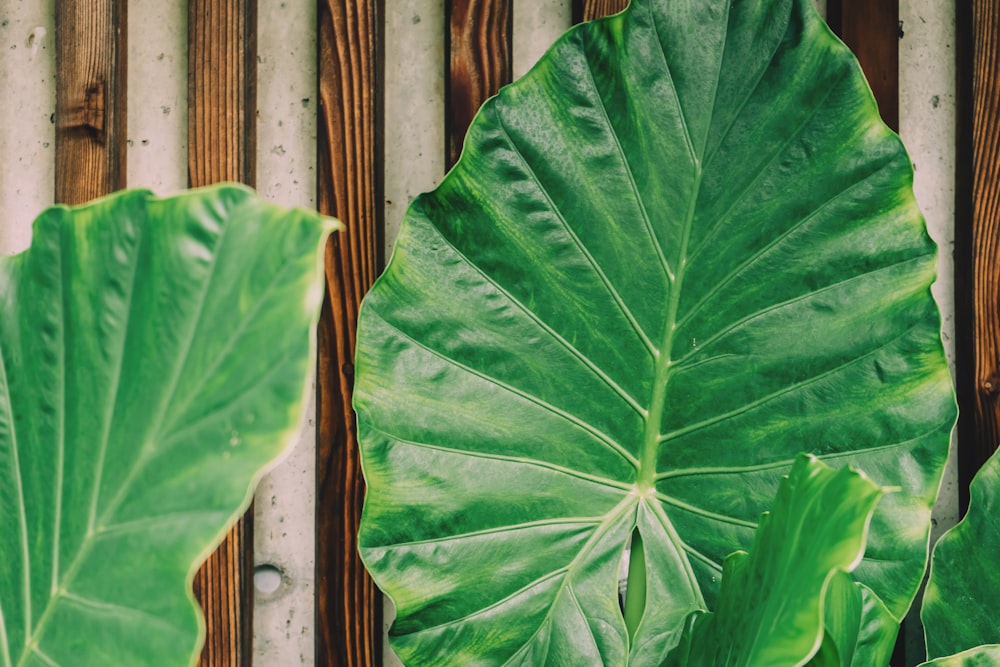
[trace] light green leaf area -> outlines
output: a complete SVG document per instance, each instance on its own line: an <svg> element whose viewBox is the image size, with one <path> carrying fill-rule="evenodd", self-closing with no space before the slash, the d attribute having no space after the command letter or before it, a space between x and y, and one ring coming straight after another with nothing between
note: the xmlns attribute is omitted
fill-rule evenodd
<svg viewBox="0 0 1000 667"><path fill-rule="evenodd" d="M811 665L840 665L843 652L835 636L825 631L824 603L831 578L853 569L862 557L870 517L882 491L863 475L845 468L836 471L810 457L801 457L792 468L789 478L782 482L770 513L762 516L750 553L738 551L726 558L716 612L697 614L667 662L667 667L771 667L777 665L792 667L806 664L822 648L821 657Z"/></svg>
<svg viewBox="0 0 1000 667"><path fill-rule="evenodd" d="M994 644L976 647L950 656L942 657L923 663L918 667L996 667L1000 662L1000 645Z"/></svg>
<svg viewBox="0 0 1000 667"><path fill-rule="evenodd" d="M246 187L220 186L159 199L143 191L125 191L76 208L53 207L36 219L31 249L0 260L0 552L0 667L192 665L203 625L190 589L194 569L248 504L253 482L297 434L314 359L313 331L322 297L321 243L333 225L312 212L283 210L263 203Z"/></svg>
<svg viewBox="0 0 1000 667"><path fill-rule="evenodd" d="M960 652L979 645L1000 643L1000 574L997 567L997 556L1000 551L1000 454L995 453L977 473L970 486L969 509L961 522L946 532L934 547L928 584L924 593L921 614L926 640L928 657L933 658Z"/></svg>
<svg viewBox="0 0 1000 667"><path fill-rule="evenodd" d="M828 638L837 649L837 661L833 663L839 667L869 667L877 665L888 665L894 649L900 623L886 608L883 602L867 587L854 581L847 572L838 572L829 580L824 606L824 623ZM811 667L819 667L819 663L810 662Z"/></svg>
<svg viewBox="0 0 1000 667"><path fill-rule="evenodd" d="M359 544L374 579L398 605L391 644L408 664L657 664L676 641L691 610L714 608L725 555L750 546L756 525L800 451L811 452L834 466L862 469L880 486L900 488L881 503L872 521L868 552L855 574L901 619L922 576L930 517L956 412L932 295L936 250L913 198L911 165L898 138L883 125L856 62L805 0L636 0L624 14L576 27L558 41L533 70L483 106L469 132L461 160L435 191L415 199L405 218L390 265L366 299L360 317L355 398L368 492ZM646 611L631 639L617 601L619 562L636 529L645 555Z"/></svg>

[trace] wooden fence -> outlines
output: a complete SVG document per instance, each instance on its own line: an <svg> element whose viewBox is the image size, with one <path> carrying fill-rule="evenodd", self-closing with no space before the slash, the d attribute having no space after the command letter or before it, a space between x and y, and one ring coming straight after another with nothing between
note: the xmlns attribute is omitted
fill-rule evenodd
<svg viewBox="0 0 1000 667"><path fill-rule="evenodd" d="M382 602L358 560L355 539L364 488L359 468L350 403L355 320L362 297L384 265L386 242L413 187L430 187L457 158L466 128L481 102L514 77L520 33L534 29L532 57L568 24L621 10L626 0L441 0L421 15L408 0L197 0L157 3L117 0L62 0L31 9L0 0L0 33L9 45L0 74L4 87L5 160L0 192L28 200L27 207L56 202L77 203L126 186L183 187L228 180L243 181L284 203L309 204L346 222L347 232L332 239L327 249L328 296L319 330L316 415L314 538L306 562L314 562L315 633L295 645L301 664L353 666L382 664ZM959 430L959 494L1000 438L1000 257L1000 211L998 207L998 34L996 1L957 2L958 115L959 119L955 241L955 330L958 385L963 414ZM433 50L444 76L429 78L427 85L441 85L440 141L409 160L433 165L437 173L387 192L387 172L406 173L409 163L384 157L401 135L385 123L388 51L406 47L387 39L387 26L440 21L442 40ZM253 657L253 521L248 515L198 574L196 589L206 611L208 634L202 666L250 665ZM859 55L889 126L899 128L899 39L910 27L900 24L900 0L827 0L827 20ZM187 50L142 50L161 22L181 35ZM134 107L156 105L162 117L136 134L127 122ZM30 151L53 163L51 170L23 167L34 183L21 188L13 174ZM40 64L33 87L16 87L17 68L32 67L46 57L55 62L50 70ZM130 78L129 53L141 53L155 81ZM165 61L182 72L157 88L155 61ZM279 97L276 114L262 117L262 94ZM41 127L41 138L29 146L18 134ZM130 178L132 160L144 165L146 179ZM520 15L530 13L536 25L515 30ZM287 641L295 644L299 628L288 618ZM25 99L33 90L52 96L52 101ZM171 140L162 122L181 129ZM4 209L24 217L23 207ZM52 104L51 119L39 116ZM260 494L256 504L274 504ZM176 107L162 99L177 96ZM18 242L0 246L9 253ZM259 166L270 160L265 177Z"/></svg>

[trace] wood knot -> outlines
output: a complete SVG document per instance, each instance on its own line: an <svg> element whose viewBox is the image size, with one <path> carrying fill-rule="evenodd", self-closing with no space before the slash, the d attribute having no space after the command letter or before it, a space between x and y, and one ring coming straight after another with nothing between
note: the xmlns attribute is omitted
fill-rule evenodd
<svg viewBox="0 0 1000 667"><path fill-rule="evenodd" d="M994 396L1000 393L1000 374L994 373L984 380L981 384L982 393L988 396Z"/></svg>
<svg viewBox="0 0 1000 667"><path fill-rule="evenodd" d="M98 78L88 83L83 87L82 94L70 103L68 110L67 117L58 124L65 128L82 128L88 130L96 136L98 140L103 140L105 133L107 103L106 98L106 86L103 78Z"/></svg>

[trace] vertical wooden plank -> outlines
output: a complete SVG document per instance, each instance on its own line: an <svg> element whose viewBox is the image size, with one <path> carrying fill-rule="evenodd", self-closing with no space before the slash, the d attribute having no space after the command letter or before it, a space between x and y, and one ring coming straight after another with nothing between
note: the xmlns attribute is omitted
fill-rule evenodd
<svg viewBox="0 0 1000 667"><path fill-rule="evenodd" d="M617 13L625 9L628 4L628 0L573 0L573 22L577 23L590 20Z"/></svg>
<svg viewBox="0 0 1000 667"><path fill-rule="evenodd" d="M459 158L467 129L482 103L512 79L511 48L511 28L512 14L509 0L448 0L446 7L446 19L448 26L446 34L447 66L446 99L446 164L449 169Z"/></svg>
<svg viewBox="0 0 1000 667"><path fill-rule="evenodd" d="M56 137L55 201L77 205L125 186L126 112L126 36L127 4L125 0L77 0L76 2L56 2Z"/></svg>
<svg viewBox="0 0 1000 667"><path fill-rule="evenodd" d="M317 386L317 627L316 665L350 667L377 665L381 662L381 600L357 553L357 535L364 492L351 399L357 316L361 300L381 269L382 225L381 128L381 39L384 12L381 0L321 0L318 7L319 93L317 199L320 212L341 218L347 229L331 238L325 252L328 293L319 328Z"/></svg>
<svg viewBox="0 0 1000 667"><path fill-rule="evenodd" d="M255 122L256 0L188 0L188 181L192 188L224 181L238 181L253 186L255 178ZM217 551L210 556L195 576L194 589L205 614L207 628L205 644L199 663L202 667L246 667L252 662L252 630L253 570L251 509L231 530Z"/></svg>
<svg viewBox="0 0 1000 667"><path fill-rule="evenodd" d="M1000 256L1000 89L1000 8L994 0L973 0L969 3L958 3L960 57L959 64L959 169L956 198L956 266L965 268L956 272L957 292L958 352L960 417L958 458L962 508L968 507L967 486L978 469L995 450L1000 439L1000 273L997 269Z"/></svg>
<svg viewBox="0 0 1000 667"><path fill-rule="evenodd" d="M899 80L898 40L900 35L899 12L899 0L827 0L827 21L830 26L852 50L857 57L874 93L884 122L896 132L899 128L898 84Z"/></svg>

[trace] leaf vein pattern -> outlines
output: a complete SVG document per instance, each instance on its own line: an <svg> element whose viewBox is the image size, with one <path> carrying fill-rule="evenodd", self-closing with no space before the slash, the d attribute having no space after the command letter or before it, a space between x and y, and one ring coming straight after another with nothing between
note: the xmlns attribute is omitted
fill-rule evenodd
<svg viewBox="0 0 1000 667"><path fill-rule="evenodd" d="M542 185L539 177L509 133L497 108L496 116L498 124L508 143L521 162L525 170L537 187L538 191L545 200L553 214L557 217L561 225L585 258L601 281L609 295L651 356L655 351L654 344L637 320L620 293L579 236ZM499 285L487 274L471 262L470 263L487 279L500 289ZM527 313L532 312L511 296L511 300L519 304ZM452 247L469 262L468 258L449 242ZM506 290L501 290L506 294Z"/></svg>
<svg viewBox="0 0 1000 667"><path fill-rule="evenodd" d="M813 291L771 305L736 321L712 335L699 344L697 349L690 351L676 361L678 366L691 367L686 363L691 358L702 353L712 345L729 334L753 321L786 307L806 301L819 295L839 289L856 282L864 280L876 275L906 266L926 261L926 256L913 257L864 273L827 285Z"/></svg>
<svg viewBox="0 0 1000 667"><path fill-rule="evenodd" d="M585 57L584 59L587 65L587 71L604 121L608 130L608 134L612 139L637 205L639 209L644 230L656 252L660 263L660 267L668 281L672 284L676 279L675 271L671 266L664 253L662 245L657 237L648 213L645 201L636 182L634 170L623 147L619 136L608 112L602 93L598 86L593 70L593 66L589 59Z"/></svg>
<svg viewBox="0 0 1000 667"><path fill-rule="evenodd" d="M820 204L808 214L796 221L771 241L747 257L744 261L737 264L726 274L697 302L691 305L687 313L678 321L678 327L682 327L699 313L710 300L719 293L745 269L759 260L815 218L827 208L865 183L867 179L875 175L880 170L876 171L850 184L850 186L840 191Z"/></svg>
<svg viewBox="0 0 1000 667"><path fill-rule="evenodd" d="M11 439L11 463L18 508L19 535L22 564L21 572L22 578L22 594L24 598L24 619L26 640L32 633L31 591L30 542L28 531L23 476L20 460L18 428L15 422L12 407L8 402L7 406L9 419ZM9 362L3 348L0 346L0 386L4 389L4 396L11 397L8 370ZM7 665L12 662L5 623L2 637Z"/></svg>
<svg viewBox="0 0 1000 667"><path fill-rule="evenodd" d="M835 86L831 86L794 130L787 134L785 141L778 146L755 170L754 176L732 200L726 210L721 213L711 226L698 246L692 250L691 256L692 262L705 249L709 247L733 212L751 192L758 191L754 186L767 174L769 169L780 156L784 154L786 148L802 133L805 128L816 116L826 101L832 94Z"/></svg>
<svg viewBox="0 0 1000 667"><path fill-rule="evenodd" d="M632 465L638 465L635 457L609 435L574 415L565 411L538 397L528 393L498 379L470 367L423 343L388 320L374 309L370 308L369 312L378 317L384 323L413 344L429 354L450 365L499 388L506 392L538 407L562 419L593 436L600 442L619 454Z"/></svg>
<svg viewBox="0 0 1000 667"><path fill-rule="evenodd" d="M721 83L722 70L725 63L725 54L728 44L729 31L732 14L732 8L735 2L725 1L726 17L722 45L722 52L719 57L718 62L718 69L715 77L712 97L712 101L710 107L713 118L715 114L715 107L718 100L718 94ZM712 123L706 123L705 130L705 135L702 139L701 146L701 150L704 151L707 145ZM705 155L702 153L702 170L705 170Z"/></svg>
<svg viewBox="0 0 1000 667"><path fill-rule="evenodd" d="M674 547L687 554L694 556L709 565L721 571L721 566L717 565L714 560L688 545L677 532L662 506L658 503L650 503L646 506L651 508L654 517L660 522L661 526L670 539ZM690 563L689 559L685 558L683 564L687 578L685 582L688 586L692 598L698 600L702 609L707 609L701 589Z"/></svg>
<svg viewBox="0 0 1000 667"><path fill-rule="evenodd" d="M189 521L193 515L206 513L204 512L181 511L183 512L172 512L155 516L149 516L138 519L103 525L99 530L95 531L95 535L105 536L124 533L143 531L149 532L162 525L182 521ZM211 511L207 513L221 516L228 516L228 514L216 511Z"/></svg>
<svg viewBox="0 0 1000 667"><path fill-rule="evenodd" d="M185 396L172 411L176 419L181 417L194 400L200 397L200 392L206 381L215 374L216 369L220 366L243 332L247 330L256 315L265 309L268 296L277 289L282 277L293 269L295 265L291 262L285 262L260 294L255 297L253 308L240 318L237 326L230 329L231 333L210 364L202 373L198 382ZM169 430L174 427L174 423L164 425L164 430Z"/></svg>
<svg viewBox="0 0 1000 667"><path fill-rule="evenodd" d="M604 517L601 517L600 521L593 533L568 564L534 580L508 596L488 606L467 615L425 629L435 629L447 627L463 622L494 610L509 603L525 592L557 578L562 578L561 584L553 597L554 601L565 592L567 585L567 580L571 578L573 569L597 546L614 523L630 510L635 511L635 499L631 497L626 497Z"/></svg>
<svg viewBox="0 0 1000 667"><path fill-rule="evenodd" d="M175 633L177 628L163 618L138 608L125 606L110 602L89 598L67 591L63 596L66 602L88 610L94 610L108 614L141 618L144 623L150 623Z"/></svg>
<svg viewBox="0 0 1000 667"><path fill-rule="evenodd" d="M628 484L611 479L589 474L546 461L524 457L504 455L484 452L466 450L404 439L369 424L369 429L391 439L399 444L416 448L430 450L454 455L512 463L549 470L602 486L615 488L624 491L629 491L634 484Z"/></svg>
<svg viewBox="0 0 1000 667"><path fill-rule="evenodd" d="M33 646L31 652L39 658L45 663L51 667L61 667L54 659L49 656L37 646Z"/></svg>
<svg viewBox="0 0 1000 667"><path fill-rule="evenodd" d="M98 445L97 460L94 468L93 491L88 514L87 532L88 538L93 534L95 530L101 485L103 477L107 451L109 446L111 427L120 390L122 365L129 339L132 317L128 317L121 339L121 348L118 353L116 368L111 377L113 384L108 393L109 398L102 421L103 431ZM131 277L128 289L128 313L132 314L135 301L135 285L138 275L138 269L143 246L146 240L145 228L140 225L139 233L140 237L136 248Z"/></svg>
<svg viewBox="0 0 1000 667"><path fill-rule="evenodd" d="M764 78L773 65L775 58L780 50L783 40L778 40L774 50L771 53L767 64L761 68L756 79L744 98L738 104L730 122L720 135L718 142L712 152L706 155L704 161L706 170L716 156L738 120L746 106L760 87ZM725 63L725 51L722 58ZM788 26L785 31L787 34Z"/></svg>
<svg viewBox="0 0 1000 667"><path fill-rule="evenodd" d="M751 529L756 529L757 523L736 518L724 515L704 509L690 504L668 495L657 492L656 496L661 502L675 507L683 511L713 520L718 522Z"/></svg>
<svg viewBox="0 0 1000 667"><path fill-rule="evenodd" d="M708 427L739 415L752 411L768 402L811 385L835 374L846 368L864 361L910 333L911 329L907 329L899 334L888 339L862 355L846 361L812 377L789 385L738 408L662 435L659 440L665 441L677 438Z"/></svg>
<svg viewBox="0 0 1000 667"><path fill-rule="evenodd" d="M177 362L168 383L165 398L150 417L150 441L142 443L138 456L130 467L120 488L98 519L98 525L108 521L118 508L130 489L143 465L148 461L167 415L168 411L172 405L184 370L188 361L198 327L204 314L204 310L215 276L221 251L229 236L229 225L220 222L221 227L211 259L211 265L205 278L192 315L183 339L183 346L177 356Z"/></svg>
<svg viewBox="0 0 1000 667"><path fill-rule="evenodd" d="M693 476L731 475L774 470L790 469L795 459L783 459L765 463L743 466L722 466L689 468L662 473L657 476L657 481ZM826 461L834 461L841 458L848 458L860 455L871 454L898 449L915 443L926 437L939 432L939 427L927 429L905 440L879 445L864 447L853 450L846 450L821 454L813 454L816 458Z"/></svg>
<svg viewBox="0 0 1000 667"><path fill-rule="evenodd" d="M51 490L53 494L52 553L52 570L50 574L50 596L54 595L58 588L60 543L62 518L62 501L65 472L67 396L66 387L68 344L65 333L66 324L69 320L68 315L71 309L69 301L72 293L69 283L70 276L63 265L63 245L59 243L59 260L54 270L59 271L59 305L61 309L61 325L58 329L60 338L58 345L60 351L58 362L59 366L58 401L60 408L57 419L55 439L55 459L52 463L55 467L55 488Z"/></svg>
<svg viewBox="0 0 1000 667"><path fill-rule="evenodd" d="M663 68L669 82L669 87L673 94L675 104L685 132L684 137L687 149L692 162L698 163L698 155L695 149L692 137L690 131L690 124L687 120L675 83L675 81L664 46L664 41L660 34L655 14L651 6L647 6L647 10L653 31L656 35L656 42L659 48L663 61ZM634 7L629 6L631 11L635 11Z"/></svg>
<svg viewBox="0 0 1000 667"><path fill-rule="evenodd" d="M479 537L497 535L548 526L563 526L569 524L578 524L582 526L597 526L603 521L604 517L579 517L561 518L541 520L509 525L434 538L395 543L390 545L379 547L374 547L388 550L400 548L439 544L468 539L474 539Z"/></svg>
<svg viewBox="0 0 1000 667"><path fill-rule="evenodd" d="M227 416L237 409L240 401L245 397L250 395L257 391L261 385L266 385L268 379L287 367L288 360L295 356L294 350L290 350L282 357L275 359L273 364L268 368L252 382L246 383L240 392L231 396L226 406L218 406L212 412L204 414L195 419L186 422L176 430L169 432L164 432L159 444L164 448L180 440L186 435L212 420Z"/></svg>

